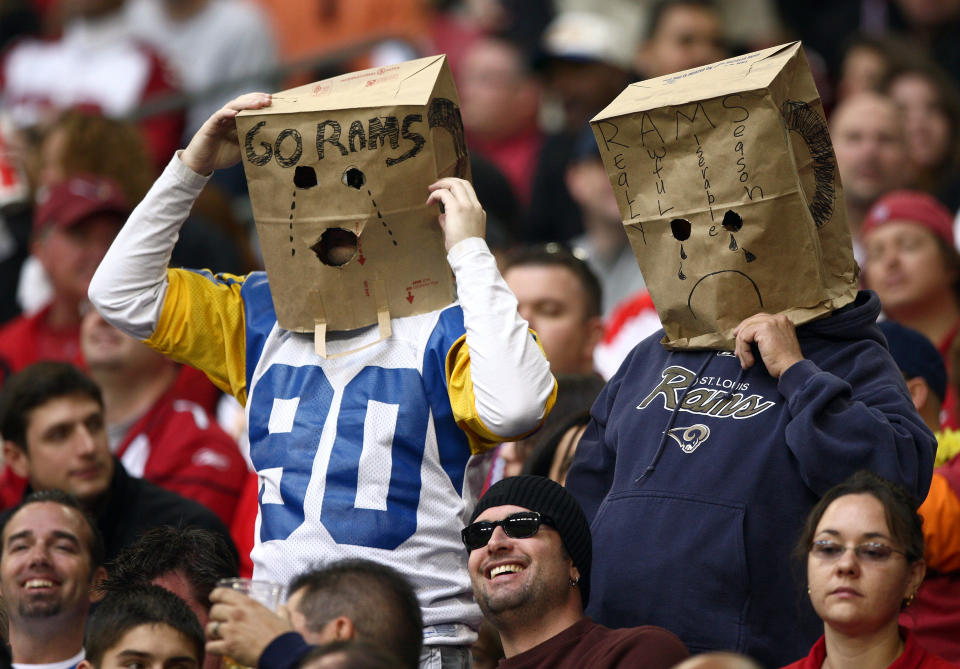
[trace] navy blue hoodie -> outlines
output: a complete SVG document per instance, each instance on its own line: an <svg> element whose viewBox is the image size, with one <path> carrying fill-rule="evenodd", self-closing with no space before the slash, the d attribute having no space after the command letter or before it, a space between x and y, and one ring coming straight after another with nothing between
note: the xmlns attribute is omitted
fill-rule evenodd
<svg viewBox="0 0 960 669"><path fill-rule="evenodd" d="M744 373L733 353L712 351L667 351L660 343L662 331L637 345L601 393L592 409L592 420L579 445L566 485L592 520L593 554L591 597L587 613L599 623L612 627L659 625L677 634L692 652L726 649L748 654L767 666L782 666L805 655L822 632L822 623L813 615L789 555L810 509L824 492L859 469L868 469L903 485L922 501L930 483L936 442L916 411L876 322L881 306L874 292L862 291L853 303L824 318L796 328L804 359L773 380L754 349L757 363Z"/></svg>

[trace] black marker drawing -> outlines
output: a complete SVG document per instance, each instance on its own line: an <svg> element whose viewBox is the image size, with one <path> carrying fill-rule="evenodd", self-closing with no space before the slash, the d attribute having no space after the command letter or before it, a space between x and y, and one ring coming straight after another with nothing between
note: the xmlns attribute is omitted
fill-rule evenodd
<svg viewBox="0 0 960 669"><path fill-rule="evenodd" d="M746 274L738 270L729 269L731 270L721 270L709 273L705 275L694 284L689 294L687 303L689 311L693 315L695 319L699 320L699 318L694 310L692 305L695 291L704 281L712 277L718 276L722 274L736 274L741 276L747 280L755 293L758 300L758 307L763 308L763 298L756 283Z"/></svg>
<svg viewBox="0 0 960 669"><path fill-rule="evenodd" d="M365 261L364 256L359 252L358 237L354 232L340 228L329 228L310 248L324 265L337 267L345 265L355 257L362 265ZM310 166L298 166L294 171L293 181L295 188L292 194L289 218L289 237L291 256L295 255L293 227L296 208L296 198L297 190L307 190L318 186L318 177L315 169ZM366 176L363 171L356 167L348 167L341 176L341 184L359 191L366 183ZM385 220L370 189L365 189L378 219L391 238L394 233ZM350 258L344 260L338 256L331 258L331 249L353 246L354 252ZM398 246L398 241L391 239L393 246Z"/></svg>
<svg viewBox="0 0 960 669"><path fill-rule="evenodd" d="M678 279L685 280L686 276L683 272L683 260L686 260L687 258L682 242L687 240L690 236L691 232L691 225L689 221L685 219L673 219L670 224L673 237L681 242L680 249L680 256L681 260L678 272Z"/></svg>
<svg viewBox="0 0 960 669"><path fill-rule="evenodd" d="M293 225L294 213L296 205L296 190L294 190L292 194L292 200L290 209L289 220L289 239L291 246L291 256L295 255L296 250L293 244L294 240L293 231Z"/></svg>
<svg viewBox="0 0 960 669"><path fill-rule="evenodd" d="M743 225L743 220L741 216L732 210L728 210L724 215L722 227L730 233L729 251L736 252L741 248L738 244L734 236L734 232L739 232ZM748 263L756 260L756 256L743 248L745 258Z"/></svg>
<svg viewBox="0 0 960 669"><path fill-rule="evenodd" d="M835 186L836 162L825 119L806 103L789 100L783 103L780 111L788 129L798 133L807 145L814 163L815 193L809 207L810 212L817 227L821 227L832 219L836 197Z"/></svg>
<svg viewBox="0 0 960 669"><path fill-rule="evenodd" d="M463 125L458 106L448 99L442 98L435 98L430 101L428 112L428 125L430 129L437 128L447 129L452 138L456 157L456 166L453 175L459 178L466 178L468 173L469 159Z"/></svg>
<svg viewBox="0 0 960 669"><path fill-rule="evenodd" d="M388 225L384 219L380 210L371 192L368 188L367 193L371 200L372 205L376 213L378 219L382 225L387 231L390 237L393 237L393 232ZM391 239L393 246L398 246L398 242L394 239Z"/></svg>

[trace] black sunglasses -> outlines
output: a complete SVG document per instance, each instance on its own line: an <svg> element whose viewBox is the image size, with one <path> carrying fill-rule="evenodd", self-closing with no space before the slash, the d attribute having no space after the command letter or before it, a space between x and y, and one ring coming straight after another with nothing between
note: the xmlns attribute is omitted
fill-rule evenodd
<svg viewBox="0 0 960 669"><path fill-rule="evenodd" d="M533 537L539 530L541 524L553 525L552 521L547 517L533 511L524 511L512 514L499 521L478 521L467 526L461 531L462 540L468 551L472 551L487 545L496 527L501 526L508 537L518 539Z"/></svg>

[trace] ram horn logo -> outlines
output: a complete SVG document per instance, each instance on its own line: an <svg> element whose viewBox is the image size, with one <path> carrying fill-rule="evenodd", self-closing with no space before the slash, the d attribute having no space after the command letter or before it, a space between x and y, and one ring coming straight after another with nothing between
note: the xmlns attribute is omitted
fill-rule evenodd
<svg viewBox="0 0 960 669"><path fill-rule="evenodd" d="M669 430L668 434L679 444L682 451L689 454L693 452L704 442L710 437L710 430L706 425L700 424L696 424L688 427L680 427Z"/></svg>

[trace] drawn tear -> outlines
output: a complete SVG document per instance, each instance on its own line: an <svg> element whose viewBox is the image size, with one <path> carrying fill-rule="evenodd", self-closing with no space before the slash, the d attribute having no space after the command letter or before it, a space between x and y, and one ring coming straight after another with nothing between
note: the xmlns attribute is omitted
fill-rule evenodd
<svg viewBox="0 0 960 669"><path fill-rule="evenodd" d="M732 251L737 251L738 249L738 245L732 233L730 236L729 250Z"/></svg>
<svg viewBox="0 0 960 669"><path fill-rule="evenodd" d="M681 260L683 260L687 259L687 255L686 254L682 243L681 242L680 252L680 256Z"/></svg>
<svg viewBox="0 0 960 669"><path fill-rule="evenodd" d="M682 269L682 262L678 270L678 278L681 280L685 280L687 277L684 273Z"/></svg>
<svg viewBox="0 0 960 669"><path fill-rule="evenodd" d="M295 256L296 249L293 243L294 242L293 231L293 222L295 206L296 190L292 191L292 199L289 218L289 224L291 249L291 256ZM296 175L295 177L295 186L296 184Z"/></svg>
<svg viewBox="0 0 960 669"><path fill-rule="evenodd" d="M745 249L744 250L745 258L748 263L753 261L756 260L756 256L750 252Z"/></svg>

